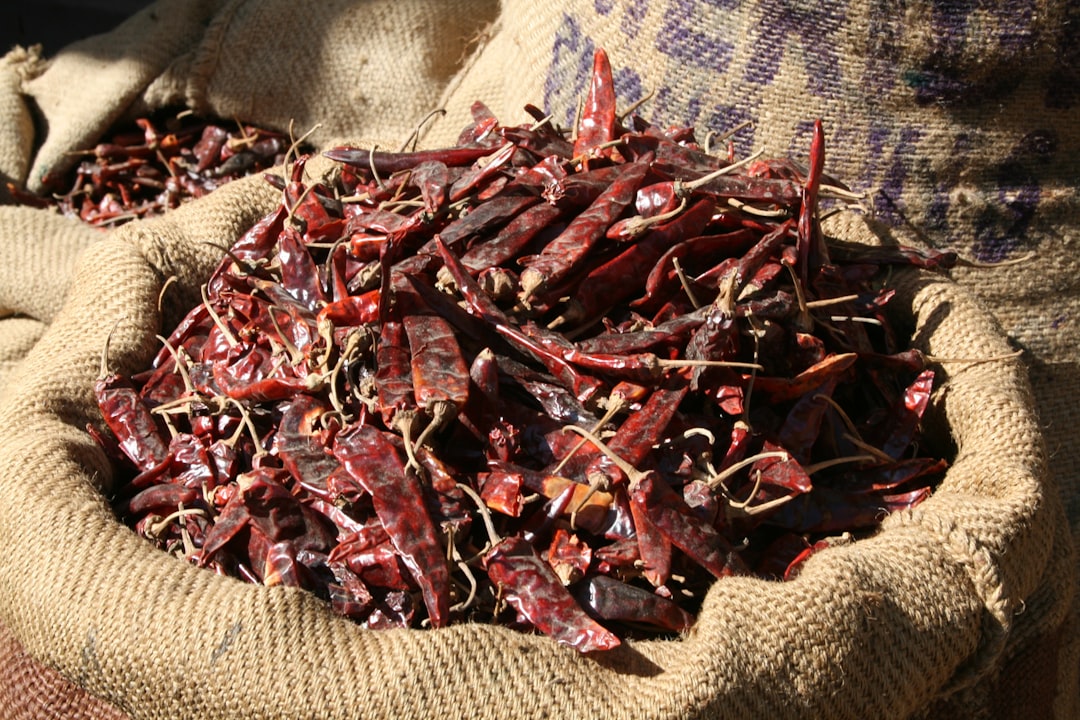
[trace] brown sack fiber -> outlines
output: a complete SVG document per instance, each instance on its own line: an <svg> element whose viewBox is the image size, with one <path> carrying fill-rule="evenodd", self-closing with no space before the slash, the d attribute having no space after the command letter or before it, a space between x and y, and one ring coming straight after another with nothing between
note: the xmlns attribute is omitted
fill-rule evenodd
<svg viewBox="0 0 1080 720"><path fill-rule="evenodd" d="M28 655L132 718L425 718L645 717L908 718L975 702L971 695L998 667L1010 637L1040 633L1060 621L1073 590L1071 545L1057 497L1048 486L1046 458L1023 367L1015 360L949 367L935 409L959 449L938 493L914 510L889 517L879 535L814 555L797 580L785 584L738 577L716 582L693 629L681 640L629 642L608 654L586 658L545 638L487 625L458 625L436 631L367 631L331 613L321 601L300 590L249 585L196 568L154 549L115 519L104 498L112 470L83 427L97 418L91 393L105 339L111 331L110 368L126 374L147 364L161 334L193 304L219 253L201 241L230 242L276 199L250 177L155 220L133 223L82 253L65 305L12 377L0 414L0 622ZM895 275L896 309L920 348L942 357L989 357L1010 350L998 326L968 294L946 278L902 272ZM852 220L834 232L848 238L869 236L865 226ZM158 312L159 291L170 276L178 277Z"/></svg>
<svg viewBox="0 0 1080 720"><path fill-rule="evenodd" d="M166 107L185 107L201 115L238 120L285 132L293 121L298 135L320 125L310 139L316 146L347 137L403 140L420 119L435 108L440 93L459 67L470 45L496 13L496 0L325 0L304 3L290 0L159 0L109 32L70 44L48 60L28 58L22 67L28 78L21 89L39 116L40 133L25 177L30 191L42 192L45 175L63 170L76 160L69 152L92 147L115 122Z"/></svg>

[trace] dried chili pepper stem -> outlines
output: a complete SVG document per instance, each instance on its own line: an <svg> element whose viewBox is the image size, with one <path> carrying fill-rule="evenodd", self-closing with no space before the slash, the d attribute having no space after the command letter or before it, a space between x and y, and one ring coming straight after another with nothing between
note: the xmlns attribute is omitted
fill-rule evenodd
<svg viewBox="0 0 1080 720"><path fill-rule="evenodd" d="M207 287L204 283L200 288L202 300L206 308L214 323L222 333L230 347L236 347L239 343L239 341L228 326L224 322L220 316L213 307L209 300Z"/></svg>
<svg viewBox="0 0 1080 720"><path fill-rule="evenodd" d="M619 413L625 411L632 403L629 397L623 396L617 396L613 395L609 398L609 402L604 415L598 419L591 430L593 434L599 433L604 426ZM559 462L551 472L552 475L558 475L570 460L589 440L583 437ZM585 498L579 506L584 505Z"/></svg>
<svg viewBox="0 0 1080 720"><path fill-rule="evenodd" d="M784 208L768 209L760 208L741 201L736 198L727 198L728 205L742 212L764 218L781 218L788 217L792 214L788 209Z"/></svg>
<svg viewBox="0 0 1080 720"><path fill-rule="evenodd" d="M477 506L479 512L489 539L489 548L496 546L503 539L496 530L491 515L486 506L486 504L477 492L471 487L465 484L458 482L455 486L471 498ZM481 555L485 553L486 549L478 553Z"/></svg>
<svg viewBox="0 0 1080 720"><path fill-rule="evenodd" d="M722 489L726 495L727 491L725 482L736 474L742 469L762 460L775 458L783 462L791 460L790 454L785 451L768 451L755 454L735 463L707 480L705 483L714 489Z"/></svg>
<svg viewBox="0 0 1080 720"><path fill-rule="evenodd" d="M746 499L742 501L735 501L729 498L726 511L728 518L743 517L753 517L768 512L789 502L794 499L796 495L787 495L750 507L750 504L756 496L761 487L761 474L759 471L755 476L754 484Z"/></svg>
<svg viewBox="0 0 1080 720"><path fill-rule="evenodd" d="M159 519L147 522L144 528L148 536L153 537L161 537L162 535L174 521L191 516L209 517L203 508L184 508L181 503L177 510Z"/></svg>
<svg viewBox="0 0 1080 720"><path fill-rule="evenodd" d="M867 454L857 455L833 458L811 465L807 465L802 468L807 475L812 475L820 471L837 465L864 462L872 462L880 459L877 455Z"/></svg>
<svg viewBox="0 0 1080 720"><path fill-rule="evenodd" d="M678 205L669 211L652 216L647 216L636 215L619 223L620 228L619 239L624 241L635 238L653 226L663 223L676 217L684 211L687 205L687 196L682 196Z"/></svg>
<svg viewBox="0 0 1080 720"><path fill-rule="evenodd" d="M600 438L586 429L573 425L567 425L562 428L562 432L574 432L590 442L613 462L629 479L630 486L632 489L645 473L633 467L616 453ZM607 490L608 481L605 476L599 475L590 478L590 487L589 496L599 490Z"/></svg>
<svg viewBox="0 0 1080 720"><path fill-rule="evenodd" d="M688 279L684 271L678 258L676 257L671 260L681 285L687 297L694 309L699 309L701 305L691 287Z"/></svg>

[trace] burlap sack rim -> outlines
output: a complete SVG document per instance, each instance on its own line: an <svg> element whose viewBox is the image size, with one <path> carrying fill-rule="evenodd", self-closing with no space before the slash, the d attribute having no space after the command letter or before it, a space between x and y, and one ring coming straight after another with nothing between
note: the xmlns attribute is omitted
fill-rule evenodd
<svg viewBox="0 0 1080 720"><path fill-rule="evenodd" d="M1037 435L1016 471L1021 480L1003 494L1007 515L1022 507L1016 535L978 537L979 519L1001 513L1000 503L976 498L958 517L948 501L964 500L943 492L912 512L894 516L880 536L815 557L797 582L781 585L741 578L714 585L700 623L682 642L630 642L625 652L598 659L581 658L541 638L490 627L460 626L438 632L368 633L329 615L317 600L295 591L244 586L189 567L158 553L116 523L93 486L109 471L78 425L63 425L54 416L82 419L91 413L89 383L97 369L101 338L78 337L69 326L77 311L59 316L24 367L39 369L61 362L84 390L79 397L66 397L61 387L28 374L0 413L0 455L18 454L59 470L66 489L47 511L74 520L94 538L108 538L116 556L104 556L92 579L75 579L83 569L48 567L59 594L73 600L89 597L96 609L109 596L136 626L152 625L156 610L180 607L207 621L198 629L178 618L182 630L154 627L176 641L201 631L193 645L237 658L246 649L258 653L260 645L243 642L249 633L273 645L276 630L318 627L319 639L329 641L340 674L325 675L326 652L299 645L293 649L307 671L306 681L323 693L319 700L281 686L273 697L245 691L246 675L237 672L224 694L237 703L208 707L193 700L192 684L201 691L231 678L174 679L176 668L160 659L138 663L110 638L86 634L94 619L48 615L43 624L69 631L42 636L33 605L19 588L3 588L12 602L3 603L4 620L30 652L88 689L129 712L132 717L230 717L229 707L263 718L310 708L312 716L339 717L396 712L423 717L426 706L364 674L396 667L401 684L440 704L455 696L460 702L447 706L463 716L482 715L459 700L492 693L476 683L499 674L497 657L433 689L424 684L438 674L418 672L419 679L406 677L404 670L445 657L447 647L467 658L499 650L511 668L525 661L542 676L582 676L582 668L613 667L598 684L658 688L648 713L657 717L681 715L686 708L724 716L771 706L783 714L811 714L839 700L882 717L906 715L946 689L950 674L977 676L992 665L1001 646L994 638L1008 630L1010 615L1041 577L1046 557L1025 557L1025 577L1003 577L1001 568L1014 544L1045 543L1038 535L1054 502L1041 494L1042 458ZM876 642L918 637L941 648L937 675L906 678L910 685L878 698L850 697L843 687L825 698L819 677L800 675L798 665L841 651L841 666L855 640L819 626L820 637L777 624L769 611L794 608L823 589L831 596L846 586L854 599L835 598L844 629L866 626L867 603L903 601L890 590L910 587L937 593L941 604L899 609L911 625L904 634L873 625L855 639ZM153 351L152 333L135 326L157 328L156 292L165 275L124 240L103 241L85 254L79 267L84 280L103 262L117 267L112 282L133 277L136 292L115 300L125 307L107 308L77 285L67 305L92 304L97 315L113 317L122 310L132 319L113 341L113 366L134 368ZM708 671L676 678L666 671L648 677L649 668L672 666L689 656L741 658L748 649L723 647L724 632L732 627L759 636L751 651L797 647L807 648L806 657L742 658L762 670L746 686L709 693ZM1022 370L1014 365L986 365L976 372L1000 379L1019 416L1031 416ZM569 681L569 691L547 695L547 707L580 707L601 701ZM921 278L908 290L914 301L935 290L951 301L966 294L936 278ZM117 563L135 568L128 579L145 578L145 587L102 585L103 577L117 571ZM515 675L501 679L498 701L514 688L527 692L535 681ZM153 703L157 687L177 684L180 707ZM765 601L758 628L746 624L746 596ZM242 621L213 618L224 607L246 609ZM920 560L907 568L872 564L875 554L894 562ZM356 694L340 687L342 679L383 694ZM766 681L793 676L802 677L794 691ZM933 336L935 352L947 351L953 338ZM43 422L53 424L49 434L21 429ZM732 602L743 610L742 619L723 615ZM30 482L25 473L13 472L4 482ZM85 551L87 536L63 537ZM952 380L960 395L965 381L960 374ZM926 589L928 577L949 581ZM8 523L30 522L30 517L6 517ZM149 223L138 234L153 237ZM236 626L245 630L227 643ZM704 622L717 615L728 623ZM145 603L130 603L133 592Z"/></svg>

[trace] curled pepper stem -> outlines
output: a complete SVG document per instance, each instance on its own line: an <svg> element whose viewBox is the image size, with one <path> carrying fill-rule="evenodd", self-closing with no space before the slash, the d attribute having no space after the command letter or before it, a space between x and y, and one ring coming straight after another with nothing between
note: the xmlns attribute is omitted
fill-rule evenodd
<svg viewBox="0 0 1080 720"><path fill-rule="evenodd" d="M99 369L99 379L105 378L109 375L108 362L109 350L112 336L119 324L125 317L118 317L106 337L101 355Z"/></svg>
<svg viewBox="0 0 1080 720"><path fill-rule="evenodd" d="M680 180L675 180L675 189L677 195L684 198L689 195L698 188L706 185L715 178L731 173L753 162L765 152L765 148L761 148L755 152L739 161L729 164L694 180L684 182Z"/></svg>
<svg viewBox="0 0 1080 720"><path fill-rule="evenodd" d="M733 464L705 482L713 489L722 488L727 493L725 482L741 470L755 463L760 460L776 458L782 461L788 461L791 457L786 451L769 451L753 455Z"/></svg>
<svg viewBox="0 0 1080 720"><path fill-rule="evenodd" d="M456 412L455 406L451 403L446 401L437 401L433 403L432 419L417 438L415 442L416 447L422 446L431 434L441 428Z"/></svg>
<svg viewBox="0 0 1080 720"><path fill-rule="evenodd" d="M205 510L198 508L185 508L181 505L178 509L170 514L155 521L146 523L145 530L148 536L155 537L160 537L167 529L172 522L185 517L195 515L205 517L207 516Z"/></svg>
<svg viewBox="0 0 1080 720"><path fill-rule="evenodd" d="M402 143L397 152L400 153L406 152L412 145L412 150L415 150L416 144L419 138L420 131L424 125L433 118L437 116L445 116L448 111L444 108L437 108L428 112L416 125L407 139Z"/></svg>
<svg viewBox="0 0 1080 720"><path fill-rule="evenodd" d="M200 288L202 300L213 321L225 337L228 344L232 347L236 347L239 343L239 341L228 326L224 322L212 305L209 300L207 287L204 283Z"/></svg>
<svg viewBox="0 0 1080 720"><path fill-rule="evenodd" d="M645 474L628 463L610 448L604 441L588 430L575 425L567 425L562 428L562 432L571 431L583 437L593 444L606 456L629 478L631 486L636 485ZM597 487L590 492L594 492L600 487L598 482ZM595 483L590 482L590 487Z"/></svg>
<svg viewBox="0 0 1080 720"><path fill-rule="evenodd" d="M632 103L621 113L617 117L620 123L625 122L626 119L647 102L652 99L655 94L655 88L653 88L645 95Z"/></svg>
<svg viewBox="0 0 1080 720"><path fill-rule="evenodd" d="M727 198L728 204L736 209L751 215L768 218L778 218L790 216L790 212L786 209L765 209L750 205L735 198Z"/></svg>
<svg viewBox="0 0 1080 720"><path fill-rule="evenodd" d="M154 336L158 339L174 359L176 372L180 375L185 388L185 394L190 395L196 392L186 366L186 362L177 349L164 337L160 335Z"/></svg>
<svg viewBox="0 0 1080 720"><path fill-rule="evenodd" d="M882 450L864 441L861 437L856 434L844 433L842 437L860 450L863 450L870 454L879 461L885 463L890 463L895 460Z"/></svg>
<svg viewBox="0 0 1080 720"><path fill-rule="evenodd" d="M157 302L157 309L159 313L162 312L164 296L166 292L172 285L176 284L179 280L176 275L170 275L163 284L159 292Z"/></svg>
<svg viewBox="0 0 1080 720"><path fill-rule="evenodd" d="M677 257L673 259L673 263L677 276L684 291L695 310L700 308L701 304L690 286L689 281Z"/></svg>
<svg viewBox="0 0 1080 720"><path fill-rule="evenodd" d="M598 434L606 424L620 412L624 411L629 407L630 403L627 398L616 398L617 402L610 402L603 416L594 423L591 433ZM589 441L588 438L583 437L559 462L552 471L551 475L558 475L573 456Z"/></svg>
<svg viewBox="0 0 1080 720"><path fill-rule="evenodd" d="M489 543L491 547L498 545L503 539L496 530L490 513L485 503L478 493L472 488L466 484L459 482L455 485L471 498L477 506L489 538Z"/></svg>

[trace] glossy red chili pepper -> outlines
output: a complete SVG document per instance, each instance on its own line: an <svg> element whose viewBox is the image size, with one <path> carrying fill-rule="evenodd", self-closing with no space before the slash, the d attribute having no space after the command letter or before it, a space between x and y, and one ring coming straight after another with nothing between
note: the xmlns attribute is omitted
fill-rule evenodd
<svg viewBox="0 0 1080 720"><path fill-rule="evenodd" d="M574 270L580 261L603 236L609 225L632 203L636 192L649 170L649 162L638 162L625 165L618 177L586 210L574 218L562 233L546 245L540 254L519 260L526 268L521 277L523 295L527 299L544 287L556 284Z"/></svg>
<svg viewBox="0 0 1080 720"><path fill-rule="evenodd" d="M278 256L281 262L282 284L286 291L305 307L313 312L326 302L319 279L318 270L299 233L290 228L285 228L279 236L279 245Z"/></svg>
<svg viewBox="0 0 1080 720"><path fill-rule="evenodd" d="M117 374L110 374L98 379L93 387L96 401L106 424L115 436L122 451L139 470L147 471L165 462L168 456L168 447L151 412L143 402L131 381Z"/></svg>
<svg viewBox="0 0 1080 720"><path fill-rule="evenodd" d="M590 321L607 308L632 296L637 288L625 279L641 277L649 272L678 238L695 236L704 229L712 215L713 205L708 199L696 203L677 217L664 224L653 227L635 243L611 259L590 271L583 280L577 292L562 315L566 322L574 324Z"/></svg>
<svg viewBox="0 0 1080 720"><path fill-rule="evenodd" d="M375 511L400 557L421 589L432 626L441 627L449 621L449 575L446 565L446 555L432 522L422 502L423 490L416 474L402 463L396 447L383 432L370 425L352 426L335 437L333 453L351 475L371 496Z"/></svg>
<svg viewBox="0 0 1080 720"><path fill-rule="evenodd" d="M319 310L317 318L319 323L329 321L335 326L359 326L378 322L380 290L375 289L360 295L348 295L336 301L327 304Z"/></svg>
<svg viewBox="0 0 1080 720"><path fill-rule="evenodd" d="M425 162L439 162L449 167L467 166L482 158L494 153L499 148L487 146L456 147L410 152L390 152L375 150L367 150L343 146L329 149L322 154L328 158L361 169L373 170L383 176L411 169Z"/></svg>
<svg viewBox="0 0 1080 720"><path fill-rule="evenodd" d="M603 620L649 625L672 632L682 632L690 628L694 621L694 617L671 600L606 575L597 575L588 579L574 595L588 611Z"/></svg>
<svg viewBox="0 0 1080 720"><path fill-rule="evenodd" d="M454 247L470 237L483 233L492 227L508 221L517 216L539 201L537 197L512 195L493 198L456 220L450 223L439 232L442 242L449 247Z"/></svg>
<svg viewBox="0 0 1080 720"><path fill-rule="evenodd" d="M411 351L411 370L413 391L417 405L428 413L436 424L441 425L456 416L468 401L470 376L452 327L438 315L409 315L404 318L403 323Z"/></svg>
<svg viewBox="0 0 1080 720"><path fill-rule="evenodd" d="M717 578L721 578L745 570L744 565L735 553L729 542L710 524L700 519L674 490L654 472L645 472L636 482L630 493L631 503L638 505L640 512L649 518L660 533L690 558Z"/></svg>
<svg viewBox="0 0 1080 720"><path fill-rule="evenodd" d="M500 589L503 599L535 627L546 635L583 653L611 649L621 644L618 637L589 617L577 603L546 562L538 555L533 545L518 537L508 537L499 542L484 555L484 565L490 579Z"/></svg>
<svg viewBox="0 0 1080 720"><path fill-rule="evenodd" d="M803 188L797 228L798 271L804 289L809 286L809 274L811 262L816 266L828 263L828 257L817 222L816 216L819 190L824 163L824 134L820 119L814 123L810 152L810 166Z"/></svg>
<svg viewBox="0 0 1080 720"><path fill-rule="evenodd" d="M586 168L590 158L595 155L610 156L611 148L606 146L615 139L616 112L616 99L611 67L606 52L598 48L594 54L590 85L578 127L573 149L574 155L581 158Z"/></svg>
<svg viewBox="0 0 1080 720"><path fill-rule="evenodd" d="M439 251L459 290L471 309L488 323L514 347L534 357L545 365L550 372L570 387L581 402L585 402L599 390L601 383L596 379L584 376L575 370L569 362L545 349L542 344L536 342L518 329L492 301L483 292L461 263L443 244L438 242Z"/></svg>

